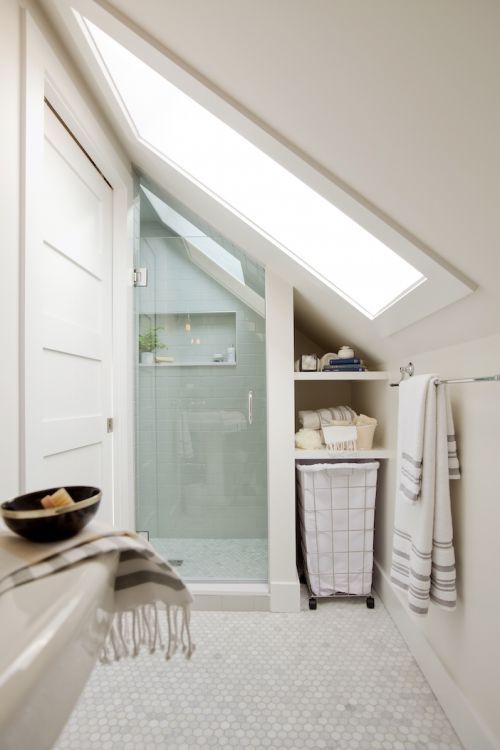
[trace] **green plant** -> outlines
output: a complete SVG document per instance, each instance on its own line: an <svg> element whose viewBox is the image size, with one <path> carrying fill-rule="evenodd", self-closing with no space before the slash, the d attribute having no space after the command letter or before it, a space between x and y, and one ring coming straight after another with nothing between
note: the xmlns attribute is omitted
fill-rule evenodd
<svg viewBox="0 0 500 750"><path fill-rule="evenodd" d="M152 326L149 330L142 334L140 334L138 338L139 342L139 352L152 352L159 349L167 349L168 347L159 340L158 331L162 330L161 327L154 328Z"/></svg>

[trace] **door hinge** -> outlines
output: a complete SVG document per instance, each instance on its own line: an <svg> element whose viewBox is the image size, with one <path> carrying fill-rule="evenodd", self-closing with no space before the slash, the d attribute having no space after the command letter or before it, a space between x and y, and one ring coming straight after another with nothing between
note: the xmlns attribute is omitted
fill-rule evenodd
<svg viewBox="0 0 500 750"><path fill-rule="evenodd" d="M107 429L107 433L112 433L114 428L114 421L112 417L108 417L106 421Z"/></svg>
<svg viewBox="0 0 500 750"><path fill-rule="evenodd" d="M148 284L148 269L143 267L133 269L133 283L134 287L146 287Z"/></svg>

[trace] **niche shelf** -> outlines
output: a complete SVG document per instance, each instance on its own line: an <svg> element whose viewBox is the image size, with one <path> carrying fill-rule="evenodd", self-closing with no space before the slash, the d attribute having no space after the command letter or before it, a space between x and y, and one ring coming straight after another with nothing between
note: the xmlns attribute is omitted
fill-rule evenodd
<svg viewBox="0 0 500 750"><path fill-rule="evenodd" d="M144 313L139 313L139 332L146 332L151 328L158 328L158 340L168 348L157 350L159 356L173 357L173 362L146 364L140 363L140 367L190 367L223 366L236 367L237 358L232 362L214 360L216 354L227 358L227 349L231 346L235 347L237 342L237 317L235 311L207 311L200 312L160 312L152 316Z"/></svg>
<svg viewBox="0 0 500 750"><path fill-rule="evenodd" d="M389 380L390 376L388 372L384 371L366 371L364 372L294 372L294 380L299 381L362 381Z"/></svg>
<svg viewBox="0 0 500 750"><path fill-rule="evenodd" d="M295 385L295 405L296 413L302 409L315 409L337 404L349 404L359 413L377 416L378 409L373 408L380 400L390 378L390 372L374 370L373 371L355 372L346 371L336 372L292 372ZM381 446L376 444L369 450L340 451L330 452L325 449L305 450L296 448L294 454L296 461L311 460L325 462L336 460L346 461L359 459L380 460L392 458L395 451L383 446L384 438L384 426L382 423L377 429ZM296 419L296 429L300 428Z"/></svg>

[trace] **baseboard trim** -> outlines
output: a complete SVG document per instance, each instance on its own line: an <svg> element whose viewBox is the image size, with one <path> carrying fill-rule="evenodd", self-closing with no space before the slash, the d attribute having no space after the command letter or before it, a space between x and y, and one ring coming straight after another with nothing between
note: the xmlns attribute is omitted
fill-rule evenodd
<svg viewBox="0 0 500 750"><path fill-rule="evenodd" d="M270 610L273 612L300 612L300 584L297 576L296 581L285 581L271 582L270 587Z"/></svg>
<svg viewBox="0 0 500 750"><path fill-rule="evenodd" d="M205 611L260 611L283 612L300 612L300 584L297 576L296 581L285 581L273 582L269 585L265 584L216 584L198 583L188 586L194 598L193 609Z"/></svg>
<svg viewBox="0 0 500 750"><path fill-rule="evenodd" d="M392 586L388 577L375 560L374 567L374 587L399 630L463 745L466 750L500 750L500 744L489 730L448 672L436 653Z"/></svg>

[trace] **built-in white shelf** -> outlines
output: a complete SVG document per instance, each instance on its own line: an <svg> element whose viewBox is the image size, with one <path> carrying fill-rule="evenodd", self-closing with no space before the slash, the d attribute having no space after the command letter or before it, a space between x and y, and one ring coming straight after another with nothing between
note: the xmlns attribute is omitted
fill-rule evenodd
<svg viewBox="0 0 500 750"><path fill-rule="evenodd" d="M376 447L369 450L349 451L342 451L330 452L325 449L308 450L302 449L295 449L295 459L308 459L319 460L340 459L387 459L393 457L393 451L389 449Z"/></svg>
<svg viewBox="0 0 500 750"><path fill-rule="evenodd" d="M384 371L367 371L363 372L294 372L294 380L299 381L303 380L322 381L364 381L389 380L390 374Z"/></svg>
<svg viewBox="0 0 500 750"><path fill-rule="evenodd" d="M203 361L197 362L184 362L162 363L157 363L149 364L139 363L139 367L159 367L163 368L170 367L203 367L207 366L224 367L235 367L237 363L235 362L225 362Z"/></svg>

